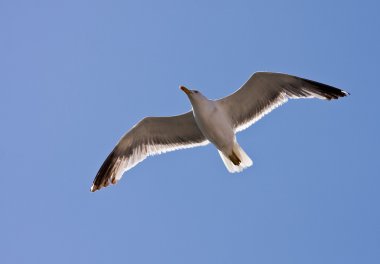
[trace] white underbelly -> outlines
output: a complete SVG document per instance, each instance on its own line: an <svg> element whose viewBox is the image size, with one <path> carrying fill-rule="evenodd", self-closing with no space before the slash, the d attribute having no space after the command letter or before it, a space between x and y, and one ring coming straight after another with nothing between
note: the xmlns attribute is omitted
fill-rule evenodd
<svg viewBox="0 0 380 264"><path fill-rule="evenodd" d="M207 139L216 146L219 150L223 151L227 151L232 150L233 145L235 137L232 127L229 121L223 113L218 108L214 108L207 111L203 111L199 113L195 112L195 119L199 128Z"/></svg>

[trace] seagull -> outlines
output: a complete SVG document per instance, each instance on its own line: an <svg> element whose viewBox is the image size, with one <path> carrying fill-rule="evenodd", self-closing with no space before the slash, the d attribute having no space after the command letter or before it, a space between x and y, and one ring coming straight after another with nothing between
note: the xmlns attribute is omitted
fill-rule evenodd
<svg viewBox="0 0 380 264"><path fill-rule="evenodd" d="M238 143L236 139L236 133L246 129L267 114L290 99L309 98L315 98L328 100L337 99L350 94L337 88L318 82L282 73L262 72L256 72L250 78L240 89L228 96L218 100L211 100L207 98L199 91L180 86L180 88L188 97L192 106L192 110L180 115L164 117L146 117L139 122L122 137L101 166L93 182L91 191L94 192L111 184L116 184L121 178L124 173L132 168L149 156L155 155L171 151L206 145L211 142L217 149L224 164L230 173L240 172L252 165L252 161Z"/></svg>

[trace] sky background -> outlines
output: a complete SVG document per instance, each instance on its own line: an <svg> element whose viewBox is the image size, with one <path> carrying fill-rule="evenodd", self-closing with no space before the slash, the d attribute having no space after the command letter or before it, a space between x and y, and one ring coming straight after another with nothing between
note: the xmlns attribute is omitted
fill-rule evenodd
<svg viewBox="0 0 380 264"><path fill-rule="evenodd" d="M377 1L43 1L0 0L0 163L1 167L0 218L0 263L293 263L380 263L380 175L379 170L380 128L379 115L380 5ZM289 102L237 136L239 143L254 161L254 166L239 174L228 174L214 146L179 151L149 158L125 174L118 185L93 193L89 190L98 169L119 138L143 117L181 114L190 109L190 102L177 86L184 85L201 91L210 98L220 98L238 89L256 71L284 72L336 86L350 92L351 96L337 101L303 100Z"/></svg>

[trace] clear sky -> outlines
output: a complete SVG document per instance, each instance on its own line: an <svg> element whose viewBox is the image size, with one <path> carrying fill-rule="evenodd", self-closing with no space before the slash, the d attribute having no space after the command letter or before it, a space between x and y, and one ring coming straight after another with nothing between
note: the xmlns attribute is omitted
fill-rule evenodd
<svg viewBox="0 0 380 264"><path fill-rule="evenodd" d="M1 165L0 218L0 263L265 263L379 263L380 249L379 96L380 22L378 1L80 1L34 1L0 0L0 114L1 118L0 161ZM254 166L239 174L228 174L214 146L179 151L149 158L127 173L118 185L91 194L89 190L97 170L120 137L143 117L180 114L190 109L189 100L177 87L182 84L201 91L210 98L220 98L236 90L254 71L272 71L289 73L333 85L351 92L351 96L337 101L303 100L289 102L237 136L240 144L254 161Z"/></svg>

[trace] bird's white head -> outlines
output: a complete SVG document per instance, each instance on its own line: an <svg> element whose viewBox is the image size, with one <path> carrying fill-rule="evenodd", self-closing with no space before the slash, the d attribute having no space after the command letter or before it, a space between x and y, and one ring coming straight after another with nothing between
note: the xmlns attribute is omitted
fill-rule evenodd
<svg viewBox="0 0 380 264"><path fill-rule="evenodd" d="M206 100L208 100L202 93L196 90L191 90L187 88L184 86L180 86L180 89L187 95L191 102L191 103Z"/></svg>

